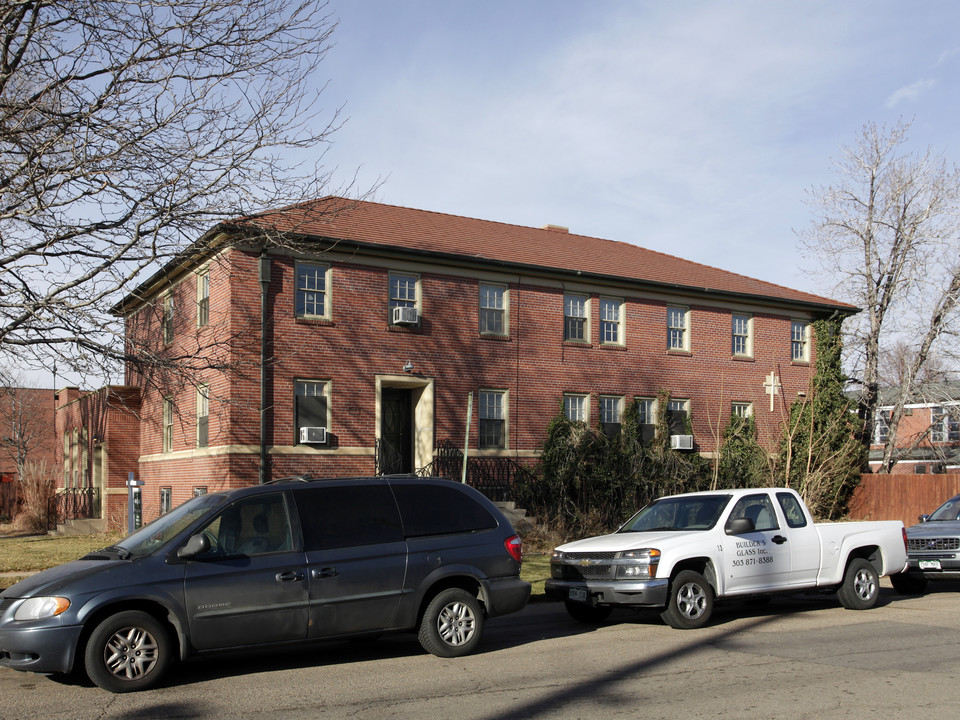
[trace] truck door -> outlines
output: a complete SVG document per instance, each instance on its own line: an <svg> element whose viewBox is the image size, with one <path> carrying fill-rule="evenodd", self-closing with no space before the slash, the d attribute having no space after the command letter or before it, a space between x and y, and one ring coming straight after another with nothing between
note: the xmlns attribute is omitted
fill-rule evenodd
<svg viewBox="0 0 960 720"><path fill-rule="evenodd" d="M776 497L786 523L786 534L791 555L791 571L789 584L799 586L816 586L821 560L821 546L819 534L812 520L805 511L800 501L794 494L787 492L778 492Z"/></svg>
<svg viewBox="0 0 960 720"><path fill-rule="evenodd" d="M723 540L724 594L738 594L780 589L788 584L791 571L791 553L772 501L768 493L758 493L744 496L736 503L727 520L728 525L731 520L745 518L752 520L755 527L753 531L735 535L724 533Z"/></svg>

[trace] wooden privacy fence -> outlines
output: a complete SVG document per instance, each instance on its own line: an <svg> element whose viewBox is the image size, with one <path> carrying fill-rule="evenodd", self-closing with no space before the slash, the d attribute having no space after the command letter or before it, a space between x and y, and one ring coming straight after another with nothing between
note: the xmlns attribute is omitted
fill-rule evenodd
<svg viewBox="0 0 960 720"><path fill-rule="evenodd" d="M960 474L866 474L861 476L861 483L855 491L849 507L849 517L854 520L900 520L907 526L918 523L918 515L931 513L946 500L960 493Z"/></svg>

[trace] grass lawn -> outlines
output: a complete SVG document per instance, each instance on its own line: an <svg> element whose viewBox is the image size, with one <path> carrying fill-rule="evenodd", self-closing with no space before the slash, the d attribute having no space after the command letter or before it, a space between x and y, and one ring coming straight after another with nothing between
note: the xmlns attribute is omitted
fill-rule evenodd
<svg viewBox="0 0 960 720"><path fill-rule="evenodd" d="M92 550L110 545L122 538L120 534L104 534L73 536L22 535L4 532L0 525L0 573L24 573L17 576L0 576L0 590L10 586L29 573L80 558ZM549 576L549 554L530 554L524 556L521 577L532 584L532 600L543 599L544 582Z"/></svg>

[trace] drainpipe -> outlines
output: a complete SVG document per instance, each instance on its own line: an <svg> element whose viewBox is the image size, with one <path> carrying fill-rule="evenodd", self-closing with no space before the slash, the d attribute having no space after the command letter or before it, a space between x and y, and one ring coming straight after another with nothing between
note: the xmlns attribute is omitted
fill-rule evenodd
<svg viewBox="0 0 960 720"><path fill-rule="evenodd" d="M266 415L268 399L267 394L267 334L268 324L267 305L271 266L269 258L264 252L259 258L258 265L259 280L261 287L261 324L260 347L260 392L259 427L260 449L259 483L264 484L270 480L268 466Z"/></svg>

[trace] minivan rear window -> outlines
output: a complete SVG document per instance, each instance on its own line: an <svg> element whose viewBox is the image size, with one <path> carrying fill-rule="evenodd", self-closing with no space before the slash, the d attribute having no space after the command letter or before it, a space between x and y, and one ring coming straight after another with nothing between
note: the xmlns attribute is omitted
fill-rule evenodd
<svg viewBox="0 0 960 720"><path fill-rule="evenodd" d="M403 521L404 534L409 537L437 535L481 531L496 528L498 523L495 518L478 502L453 486L434 485L394 484L393 488Z"/></svg>

